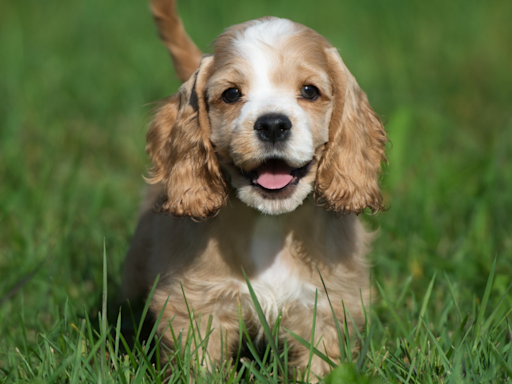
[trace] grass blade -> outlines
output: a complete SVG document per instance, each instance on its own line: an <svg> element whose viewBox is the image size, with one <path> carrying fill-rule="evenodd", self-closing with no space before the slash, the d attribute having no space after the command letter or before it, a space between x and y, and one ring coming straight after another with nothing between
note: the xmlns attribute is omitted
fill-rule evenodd
<svg viewBox="0 0 512 384"><path fill-rule="evenodd" d="M316 355L331 366L331 367L335 367L337 366L331 359L321 352L316 348L313 346L312 348L310 343L298 335L291 331L285 328L282 328L290 335L301 344L308 349L310 349L311 348L315 355Z"/></svg>
<svg viewBox="0 0 512 384"><path fill-rule="evenodd" d="M430 299L436 276L435 272L430 282L425 295L420 312L419 317L419 322L421 321L420 319L423 319L426 312L427 306ZM417 340L419 333L419 331L421 327L418 327L416 331L415 340Z"/></svg>
<svg viewBox="0 0 512 384"><path fill-rule="evenodd" d="M308 367L311 367L311 364L313 356L313 352L315 336L316 316L317 312L317 308L318 290L315 290L315 298L313 316L312 326L310 347L309 350ZM310 369L308 369L306 382L309 382L310 373Z"/></svg>
<svg viewBox="0 0 512 384"><path fill-rule="evenodd" d="M441 346L433 334L430 330L423 317L421 320L431 340L438 350L442 362L445 369L445 372L451 371L451 365Z"/></svg>
<svg viewBox="0 0 512 384"><path fill-rule="evenodd" d="M398 315L391 302L381 286L377 281L376 283L381 295L384 299L392 315L399 327L403 337L406 337L408 333L406 328L401 319Z"/></svg>
<svg viewBox="0 0 512 384"><path fill-rule="evenodd" d="M449 350L446 354L448 359L450 359L455 347L455 344L462 334L465 326L469 317L469 314L466 314L466 315L462 321L462 322L457 332L452 339L451 344L451 346Z"/></svg>
<svg viewBox="0 0 512 384"><path fill-rule="evenodd" d="M254 291L244 270L243 271L244 277L246 281L251 297L255 306L258 316L263 327L265 335L273 350L280 370L284 376L285 369L284 371L284 366L280 358L279 351L275 342L271 331L267 321ZM285 383L289 382L288 381L287 377L283 376Z"/></svg>
<svg viewBox="0 0 512 384"><path fill-rule="evenodd" d="M328 300L331 311L336 328L338 340L338 342L340 350L340 360L343 361L345 360L345 350L344 343L340 326L331 301L328 292L323 278L317 265L317 270L321 279L324 290L325 293Z"/></svg>
<svg viewBox="0 0 512 384"><path fill-rule="evenodd" d="M456 299L455 292L452 285L450 280L446 272L445 273L445 278L448 284L449 290L458 315L460 320L461 318L462 320L462 313L459 307L458 303Z"/></svg>
<svg viewBox="0 0 512 384"><path fill-rule="evenodd" d="M483 297L482 302L480 306L476 323L476 332L477 332L472 350L476 350L476 346L477 346L480 340L480 335L481 333L483 320L488 301L492 286L495 272L496 262L496 257L493 263L491 269L486 286Z"/></svg>
<svg viewBox="0 0 512 384"><path fill-rule="evenodd" d="M367 335L359 356L357 363L357 367L359 371L362 369L364 362L366 355L367 357L368 350L370 346L370 343L372 339L375 328L375 323L371 323L370 329Z"/></svg>
<svg viewBox="0 0 512 384"><path fill-rule="evenodd" d="M101 327L101 337L102 341L101 352L101 365L102 379L105 380L106 378L105 362L106 352L106 345L105 345L107 338L107 275L106 249L106 243L104 237L103 252L103 279L102 302Z"/></svg>

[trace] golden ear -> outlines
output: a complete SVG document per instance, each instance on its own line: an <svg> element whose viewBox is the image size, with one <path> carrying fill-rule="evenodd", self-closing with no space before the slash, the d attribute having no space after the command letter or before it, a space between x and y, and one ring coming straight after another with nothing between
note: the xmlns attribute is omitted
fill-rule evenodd
<svg viewBox="0 0 512 384"><path fill-rule="evenodd" d="M334 89L334 106L329 129L329 139L319 165L315 189L315 194L319 203L329 210L346 213L351 212L361 213L366 207L370 207L373 212L383 209L378 177L381 167L381 161L386 161L385 153L386 133L379 117L370 106L366 95L358 85L355 79L344 64L340 56L335 48L328 48L326 52L326 56Z"/></svg>
<svg viewBox="0 0 512 384"><path fill-rule="evenodd" d="M150 171L148 182L152 184L161 183L164 189L164 202L160 208L160 212L167 212L176 217L191 217L197 220L203 220L216 214L220 208L226 204L228 193L228 188L219 165L214 149L210 141L210 128L206 105L205 88L213 60L213 56L204 56L197 71L179 89L178 93L169 98L157 112L147 135L147 143L146 150L151 157L153 165Z"/></svg>

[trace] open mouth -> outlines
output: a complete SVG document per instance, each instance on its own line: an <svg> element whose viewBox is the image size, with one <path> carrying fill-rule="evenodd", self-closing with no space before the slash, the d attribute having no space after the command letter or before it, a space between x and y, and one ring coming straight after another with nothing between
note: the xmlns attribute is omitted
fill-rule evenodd
<svg viewBox="0 0 512 384"><path fill-rule="evenodd" d="M315 160L313 159L300 168L294 168L288 165L285 160L272 158L273 159L268 159L258 167L248 172L241 170L242 175L248 179L252 185L260 188L267 193L278 194L292 186L297 185L301 178L307 175Z"/></svg>

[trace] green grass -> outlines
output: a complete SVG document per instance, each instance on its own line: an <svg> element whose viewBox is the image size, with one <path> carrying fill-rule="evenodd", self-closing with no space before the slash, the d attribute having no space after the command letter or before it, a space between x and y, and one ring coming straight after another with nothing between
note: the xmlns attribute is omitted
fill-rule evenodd
<svg viewBox="0 0 512 384"><path fill-rule="evenodd" d="M326 382L451 382L506 382L512 374L511 319L512 297L508 288L512 280L512 81L509 68L512 61L512 3L465 0L420 2L305 0L226 1L184 0L179 4L188 31L201 48L206 49L211 40L228 25L269 14L293 19L319 31L337 47L377 112L383 116L392 143L382 183L389 211L364 218L371 227L381 230L370 257L373 264L374 304L368 311L368 323L361 337L362 352L351 363L349 357ZM121 265L134 228L147 160L143 145L150 103L174 92L179 85L165 51L158 40L146 2L0 0L0 380L7 382L160 382L166 366L153 365L147 356L159 350L137 345L126 348L119 330L122 322L131 322L130 316L110 314L108 328L102 320L103 292L111 304L119 286ZM191 346L191 335L180 336L185 349L171 380L185 382L192 375L205 382L236 380L275 381L286 357L269 349L264 361L245 361L238 374L229 363L214 373L191 372L194 362L201 359ZM321 348L304 341L313 353L322 353ZM102 268L105 243L107 268Z"/></svg>

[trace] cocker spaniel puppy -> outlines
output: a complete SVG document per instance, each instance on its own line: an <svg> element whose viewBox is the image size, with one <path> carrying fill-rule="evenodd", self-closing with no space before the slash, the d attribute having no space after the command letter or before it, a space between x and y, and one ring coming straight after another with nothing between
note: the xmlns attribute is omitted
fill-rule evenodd
<svg viewBox="0 0 512 384"><path fill-rule="evenodd" d="M372 234L366 231L356 215L369 207L374 212L383 208L378 182L381 161L385 160L386 134L380 119L369 105L367 98L337 52L324 37L304 26L286 19L267 17L230 27L215 40L213 54L202 55L184 31L173 1L153 0L152 9L161 34L173 58L178 74L184 82L177 93L164 101L156 113L147 136L147 149L152 161L148 191L125 267L123 291L125 299L147 294L156 277L160 277L150 308L155 317L164 310L158 329L165 345L175 348L168 322L176 333L188 330L190 319L180 283L193 313L202 315L201 332L205 336L208 317L212 316L212 329L206 351L214 364L221 359L221 343L225 348L223 356L236 356L239 346L239 301L244 319L254 341L266 342L242 270L246 273L271 327L281 314L281 326L309 341L311 332L316 291L318 296L314 345L322 338L321 350L335 361L340 351L334 318L318 270L323 278L338 321L342 324L345 318L344 306L359 328L364 322L362 302L368 302L370 286L366 259ZM308 365L309 350L288 335L287 342L291 349L289 364L299 368ZM319 358L313 357L312 371L323 375L330 368ZM353 323L348 319L349 334L353 331Z"/></svg>

